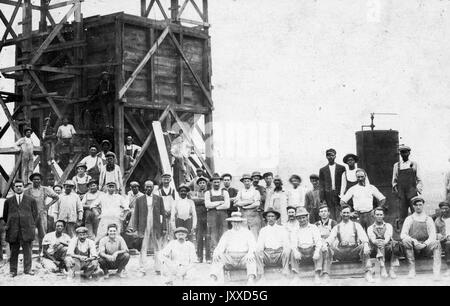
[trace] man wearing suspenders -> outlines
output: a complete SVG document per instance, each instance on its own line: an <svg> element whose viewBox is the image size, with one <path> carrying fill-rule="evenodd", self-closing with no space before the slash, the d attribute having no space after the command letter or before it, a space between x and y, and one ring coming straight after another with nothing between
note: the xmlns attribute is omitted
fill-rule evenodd
<svg viewBox="0 0 450 306"><path fill-rule="evenodd" d="M322 252L323 262L322 273L324 282L327 283L329 280L329 275L331 267L332 257L331 248L329 248L325 242L330 235L333 228L337 225L336 221L329 218L330 214L328 206L326 204L322 204L319 208L319 214L320 220L314 224L318 227L323 243L322 244Z"/></svg>
<svg viewBox="0 0 450 306"><path fill-rule="evenodd" d="M335 259L345 262L362 260L366 279L369 282L373 282L370 259L370 252L369 241L366 233L360 224L350 220L351 212L350 206L344 205L341 212L342 221L336 226L332 230L326 242L328 246L332 249ZM336 246L334 243L337 239L339 243Z"/></svg>
<svg viewBox="0 0 450 306"><path fill-rule="evenodd" d="M170 221L172 208L177 197L176 195L177 193L175 189L170 186L171 178L172 180L171 174L165 173L161 176L162 186L158 190L158 195L162 197L164 205L166 218L166 223L167 232L166 237L163 238L163 248L172 238L172 233L174 229L170 227L172 226Z"/></svg>

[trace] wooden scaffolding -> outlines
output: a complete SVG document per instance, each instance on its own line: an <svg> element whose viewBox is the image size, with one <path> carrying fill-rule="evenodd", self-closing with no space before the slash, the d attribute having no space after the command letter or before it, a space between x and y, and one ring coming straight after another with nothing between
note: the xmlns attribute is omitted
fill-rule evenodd
<svg viewBox="0 0 450 306"><path fill-rule="evenodd" d="M214 172L211 83L211 48L209 32L208 1L188 0L141 0L140 16L118 13L112 15L83 18L81 5L84 0L73 0L55 3L50 0L41 0L40 5L33 5L30 0L0 0L0 6L13 6L13 11L9 19L0 9L0 18L6 30L1 34L0 55L3 47L16 46L16 64L11 67L0 67L2 77L15 80L15 92L0 92L0 103L8 121L0 130L1 139L10 127L18 140L25 126L30 126L42 145L35 147L35 166L39 165L42 174L53 173L57 182L65 181L73 172L75 166L88 151L89 144L98 143L104 139L110 140L124 174L124 186L130 180L157 179L168 165L162 165L161 156L164 150L170 151L170 136L175 125L181 131L184 138L192 148L193 154L186 159L189 169L200 166L210 175ZM50 126L55 132L64 117L70 118L78 133L71 162L62 167L63 173L58 171L44 152L44 128ZM11 148L0 148L0 154L16 154L15 164L12 173L7 173L0 161L0 173L7 182L1 194L6 197L14 178L20 176L21 158L19 149ZM127 134L133 136L137 144L143 147L132 168L124 171L124 145ZM111 95L106 102L97 94L101 78L106 72L110 77ZM153 126L154 121L161 121L166 148L157 143ZM22 11L21 34L14 32L13 23ZM190 5L200 18L186 19L183 14ZM55 20L52 11L66 8L67 12L60 21ZM158 10L163 17L160 21L147 18L153 10ZM176 166L173 173L177 184L182 180L182 175ZM38 29L33 29L33 18L36 12L40 16ZM15 103L14 111L10 112L7 107L7 103ZM200 145L194 141L194 133L203 141ZM112 127L107 127L110 116Z"/></svg>

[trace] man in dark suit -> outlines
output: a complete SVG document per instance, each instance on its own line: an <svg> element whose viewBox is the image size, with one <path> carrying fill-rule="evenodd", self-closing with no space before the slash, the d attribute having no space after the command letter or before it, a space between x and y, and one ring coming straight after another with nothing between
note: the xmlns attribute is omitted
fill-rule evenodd
<svg viewBox="0 0 450 306"><path fill-rule="evenodd" d="M35 237L36 224L38 216L38 210L36 201L31 197L23 194L24 184L21 180L17 180L14 184L15 195L7 199L4 204L3 217L6 223L6 241L9 242L11 251L10 264L10 271L11 277L17 276L18 262L18 257L21 245L23 250L24 266L24 274L33 275L35 274L31 271L32 263L32 242Z"/></svg>
<svg viewBox="0 0 450 306"><path fill-rule="evenodd" d="M321 202L325 202L329 208L331 218L334 220L340 221L340 203L339 194L341 187L342 175L345 171L345 167L336 163L335 164L336 152L334 149L328 149L326 152L326 157L328 160L328 165L320 169L319 174L319 180L320 198Z"/></svg>
<svg viewBox="0 0 450 306"><path fill-rule="evenodd" d="M164 241L163 240L167 232L166 223L166 217L163 199L160 196L153 194L154 184L152 181L146 181L144 187L145 191L145 195L136 199L135 203L135 207L128 230L130 232L137 232L137 236L142 240L142 244L140 252L140 268L141 276L146 275L146 268L147 250L151 248L154 250L155 264L155 268L156 274L161 275L161 266L159 258L159 251L162 249Z"/></svg>

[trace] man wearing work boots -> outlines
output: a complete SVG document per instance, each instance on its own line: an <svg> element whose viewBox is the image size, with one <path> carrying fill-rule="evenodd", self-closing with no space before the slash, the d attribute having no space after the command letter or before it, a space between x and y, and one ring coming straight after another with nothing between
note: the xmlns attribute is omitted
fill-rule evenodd
<svg viewBox="0 0 450 306"><path fill-rule="evenodd" d="M411 203L414 208L414 213L406 218L403 225L400 237L406 250L406 256L410 267L408 277L410 278L414 278L416 274L415 269L415 256L433 256L433 272L435 280L440 280L441 260L441 248L440 243L437 239L435 225L432 218L427 215L424 210L424 205L425 201L421 196L417 196L411 199Z"/></svg>
<svg viewBox="0 0 450 306"><path fill-rule="evenodd" d="M298 275L300 274L300 263L311 261L313 261L314 265L315 276L314 280L315 284L319 284L321 272L322 272L323 260L321 249L322 249L322 242L318 228L314 225L309 223L309 215L305 208L299 207L296 216L299 222L299 226L293 235L291 259L292 270Z"/></svg>
<svg viewBox="0 0 450 306"><path fill-rule="evenodd" d="M350 220L351 212L351 207L345 204L342 208L341 215L342 221L336 226L332 230L326 242L333 252L336 260L344 262L362 261L366 280L371 283L374 282L371 269L370 258L370 250L369 241L366 233L359 223L354 222ZM333 245L337 238L338 242L338 245Z"/></svg>
<svg viewBox="0 0 450 306"><path fill-rule="evenodd" d="M386 259L390 259L390 263L389 276L393 279L397 278L394 270L394 266L400 266L397 257L393 253L392 241L393 229L392 225L388 223L384 222L384 211L381 207L374 209L375 219L375 223L370 226L367 231L371 246L372 255L376 257L380 265L381 273L381 277L385 278L389 277L388 276L385 265Z"/></svg>
<svg viewBox="0 0 450 306"><path fill-rule="evenodd" d="M435 220L436 229L437 233L437 240L439 240L441 244L441 248L444 249L447 268L446 277L450 277L450 203L446 201L439 203L440 212L440 216Z"/></svg>
<svg viewBox="0 0 450 306"><path fill-rule="evenodd" d="M67 255L65 258L65 264L68 269L68 274L67 278L70 280L75 276L75 272L82 272L82 275L89 278L98 272L98 256L95 245L94 241L87 239L88 231L86 227L80 227L76 229L77 237L72 238L69 244L67 251Z"/></svg>
<svg viewBox="0 0 450 306"><path fill-rule="evenodd" d="M281 267L283 275L287 276L289 272L290 248L287 230L282 226L277 224L277 222L280 217L280 213L272 208L270 208L262 214L268 224L261 229L257 242L256 253L257 266L258 270L258 275L264 276L264 267L268 266L271 267Z"/></svg>

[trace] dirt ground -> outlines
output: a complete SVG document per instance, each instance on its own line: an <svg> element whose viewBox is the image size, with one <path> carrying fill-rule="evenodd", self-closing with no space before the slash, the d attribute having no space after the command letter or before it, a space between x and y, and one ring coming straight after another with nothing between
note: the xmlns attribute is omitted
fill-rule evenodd
<svg viewBox="0 0 450 306"><path fill-rule="evenodd" d="M78 278L68 281L63 274L59 275L45 272L36 258L33 259L33 270L37 273L33 276L24 275L22 272L23 267L21 261L19 264L19 273L17 277L11 278L9 275L9 265L5 261L0 264L0 286L14 286L18 285L37 286L138 286L159 286L164 285L164 279L160 276L156 275L151 268L153 265L153 260L149 258L149 268L145 277L138 277L138 256L133 255L127 267L127 277L122 279L112 273L110 279L88 280ZM416 286L446 286L450 285L450 279L443 276L440 281L434 281L431 273L423 274L419 273L416 278L412 280L407 278L406 275L399 275L396 280L375 278L376 282L372 284L368 284L362 277L355 278L335 279L332 278L327 286L403 286L407 285ZM264 281L257 282L255 286L314 286L312 278L306 278L298 280L286 279L275 274L269 274ZM195 265L195 272L189 280L175 285L196 286L200 286L221 285L212 283L209 278L210 265L204 263ZM245 285L245 282L237 281L231 282L227 281L223 285L234 286Z"/></svg>

